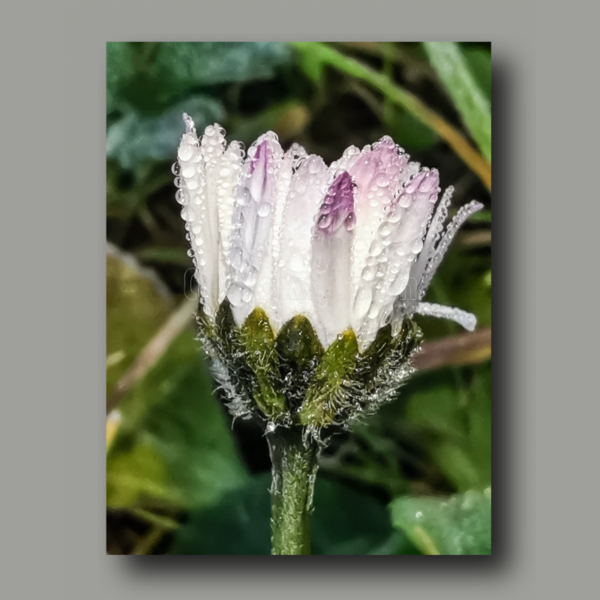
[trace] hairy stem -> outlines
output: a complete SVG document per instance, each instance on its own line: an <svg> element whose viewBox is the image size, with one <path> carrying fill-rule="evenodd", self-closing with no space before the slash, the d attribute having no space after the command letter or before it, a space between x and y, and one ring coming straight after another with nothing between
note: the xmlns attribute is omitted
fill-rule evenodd
<svg viewBox="0 0 600 600"><path fill-rule="evenodd" d="M312 500L317 467L318 448L313 441L303 442L300 433L287 431L283 433L275 432L268 435L268 439L272 463L271 505L272 549L272 555L310 555L310 514L312 510Z"/></svg>

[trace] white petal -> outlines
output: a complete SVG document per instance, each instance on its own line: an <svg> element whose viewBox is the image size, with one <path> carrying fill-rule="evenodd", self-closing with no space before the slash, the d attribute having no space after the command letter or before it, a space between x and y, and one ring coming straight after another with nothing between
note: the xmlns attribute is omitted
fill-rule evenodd
<svg viewBox="0 0 600 600"><path fill-rule="evenodd" d="M219 294L218 298L219 304L224 300L227 288L227 258L229 250L231 234L233 229L233 214L243 161L244 152L239 142L232 142L218 159L214 167L217 177L217 202L219 233Z"/></svg>
<svg viewBox="0 0 600 600"><path fill-rule="evenodd" d="M311 247L312 230L318 209L326 194L329 175L328 168L320 157L312 155L301 162L293 176L283 211L281 231L279 237L279 251L276 271L275 302L278 307L278 325L281 325L296 315L301 314L307 317L313 324L316 320L311 290Z"/></svg>
<svg viewBox="0 0 600 600"><path fill-rule="evenodd" d="M183 205L182 216L186 223L196 269L196 277L206 312L211 315L215 314L218 304L218 247L216 207L212 208L207 195L204 158L192 120L185 114L186 130L178 149L179 175L175 181L178 188L177 199Z"/></svg>
<svg viewBox="0 0 600 600"><path fill-rule="evenodd" d="M277 181L281 166L283 153L275 135L269 132L258 139L249 150L237 191L233 219L233 230L230 237L230 247L227 259L227 296L231 304L233 314L238 324L242 323L255 306L260 306L268 309L271 301L272 289L272 252L273 226L277 195Z"/></svg>
<svg viewBox="0 0 600 600"><path fill-rule="evenodd" d="M457 308L450 307L432 303L426 303L422 302L417 305L415 313L422 315L448 319L457 323L467 330L470 331L474 331L476 327L477 321L475 315Z"/></svg>
<svg viewBox="0 0 600 600"><path fill-rule="evenodd" d="M407 286L412 266L422 248L426 227L437 198L439 177L437 171L424 169L417 176L405 182L402 192L391 207L377 233L371 249L371 257L376 256L377 261L372 268L377 281L369 310L361 326L359 338L363 347L371 343L375 337L378 329L391 319L395 299Z"/></svg>

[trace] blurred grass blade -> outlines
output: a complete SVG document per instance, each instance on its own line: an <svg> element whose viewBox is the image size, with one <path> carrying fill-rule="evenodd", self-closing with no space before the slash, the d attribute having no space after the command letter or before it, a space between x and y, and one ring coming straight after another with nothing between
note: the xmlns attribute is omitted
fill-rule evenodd
<svg viewBox="0 0 600 600"><path fill-rule="evenodd" d="M300 53L313 55L314 59L331 66L357 79L368 83L380 91L391 102L402 107L435 132L448 144L465 163L481 180L487 188L491 190L491 165L467 140L459 131L426 105L418 98L398 85L386 75L375 71L371 68L339 52L335 49L321 42L290 42Z"/></svg>
<svg viewBox="0 0 600 600"><path fill-rule="evenodd" d="M460 114L465 125L487 159L491 162L491 108L490 103L484 92L479 86L459 45L453 42L424 42L424 46L431 63Z"/></svg>

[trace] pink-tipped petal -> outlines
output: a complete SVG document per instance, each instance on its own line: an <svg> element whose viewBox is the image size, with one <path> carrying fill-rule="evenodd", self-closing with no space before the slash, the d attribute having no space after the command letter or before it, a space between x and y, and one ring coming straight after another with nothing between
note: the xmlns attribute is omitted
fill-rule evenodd
<svg viewBox="0 0 600 600"><path fill-rule="evenodd" d="M352 294L353 298L352 325L357 331L369 307L373 292L373 287L378 280L374 277L369 279L370 267L374 261L369 259L371 244L376 237L377 231L384 220L385 214L398 192L401 181L401 173L408 163L408 157L393 141L390 137L386 136L371 147L367 147L349 169L355 184L355 208L357 222L352 251ZM367 273L367 278L362 277L363 272Z"/></svg>
<svg viewBox="0 0 600 600"><path fill-rule="evenodd" d="M354 212L354 194L352 180L348 172L343 171L332 183L317 213L313 231L311 264L312 272L312 294L319 325L319 333L325 346L329 346L338 334L344 331L350 324L350 296L349 291L351 268L351 249L356 220Z"/></svg>

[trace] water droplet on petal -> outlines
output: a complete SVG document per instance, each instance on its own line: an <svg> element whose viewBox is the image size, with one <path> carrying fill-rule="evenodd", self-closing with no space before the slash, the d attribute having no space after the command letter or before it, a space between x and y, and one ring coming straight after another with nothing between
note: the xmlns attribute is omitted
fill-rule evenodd
<svg viewBox="0 0 600 600"><path fill-rule="evenodd" d="M371 281L373 280L375 276L376 270L373 266L368 266L363 269L361 276L364 281Z"/></svg>
<svg viewBox="0 0 600 600"><path fill-rule="evenodd" d="M182 143L179 148L178 151L178 156L180 160L184 162L189 160L192 156L193 152L193 148L190 145Z"/></svg>
<svg viewBox="0 0 600 600"><path fill-rule="evenodd" d="M356 217L354 212L350 212L347 216L345 220L345 224L347 231L352 231L354 228L356 224Z"/></svg>
<svg viewBox="0 0 600 600"><path fill-rule="evenodd" d="M398 202L399 206L404 207L402 208L407 208L411 206L413 198L411 194L407 193L403 193L400 197Z"/></svg>
<svg viewBox="0 0 600 600"><path fill-rule="evenodd" d="M264 217L268 216L271 210L271 207L269 203L265 202L264 202L259 205L258 212L259 217Z"/></svg>
<svg viewBox="0 0 600 600"><path fill-rule="evenodd" d="M240 284L234 283L229 288L227 292L227 296L232 306L237 307L242 304L242 294L244 290Z"/></svg>
<svg viewBox="0 0 600 600"><path fill-rule="evenodd" d="M324 229L328 228L331 224L332 222L332 218L330 214L321 214L321 215L318 220L318 226L320 229Z"/></svg>
<svg viewBox="0 0 600 600"><path fill-rule="evenodd" d="M414 241L411 247L411 251L415 254L416 254L420 253L423 248L423 240L419 238Z"/></svg>

